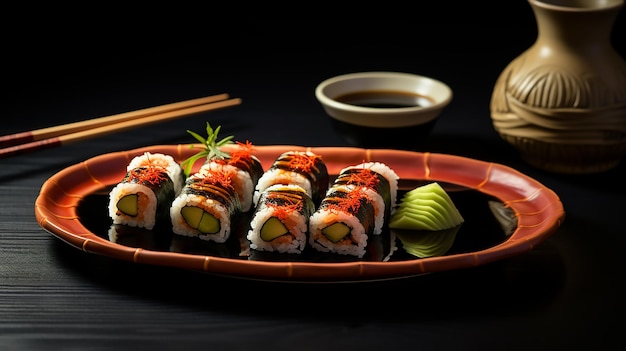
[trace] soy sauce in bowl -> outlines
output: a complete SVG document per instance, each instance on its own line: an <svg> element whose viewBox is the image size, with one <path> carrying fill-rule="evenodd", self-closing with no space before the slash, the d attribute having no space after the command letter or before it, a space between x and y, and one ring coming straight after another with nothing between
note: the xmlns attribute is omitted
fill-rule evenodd
<svg viewBox="0 0 626 351"><path fill-rule="evenodd" d="M446 84L431 78L408 73L396 72L361 72L337 76L324 80L316 87L315 95L325 112L331 119L334 129L349 145L365 148L383 148L420 150L441 112L452 100L452 91Z"/></svg>
<svg viewBox="0 0 626 351"><path fill-rule="evenodd" d="M417 107L427 107L432 105L436 102L430 97L405 91L377 90L368 90L366 91L358 91L344 94L334 98L338 102L362 107L381 108L394 108Z"/></svg>

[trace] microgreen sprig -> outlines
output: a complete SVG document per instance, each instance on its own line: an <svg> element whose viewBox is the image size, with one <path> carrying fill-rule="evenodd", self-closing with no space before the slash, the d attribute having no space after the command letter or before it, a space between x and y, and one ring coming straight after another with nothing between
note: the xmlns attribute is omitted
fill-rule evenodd
<svg viewBox="0 0 626 351"><path fill-rule="evenodd" d="M187 132L203 145L203 150L191 156L182 162L180 166L184 169L185 176L189 176L192 168L196 161L202 158L206 158L206 160L221 159L225 159L230 157L229 153L220 149L220 147L230 144L233 144L233 140L234 136L228 136L218 141L218 136L222 126L217 126L214 130L208 121L206 124L206 132L207 136L206 138L195 132L187 129ZM190 148L194 148L196 145L190 145Z"/></svg>

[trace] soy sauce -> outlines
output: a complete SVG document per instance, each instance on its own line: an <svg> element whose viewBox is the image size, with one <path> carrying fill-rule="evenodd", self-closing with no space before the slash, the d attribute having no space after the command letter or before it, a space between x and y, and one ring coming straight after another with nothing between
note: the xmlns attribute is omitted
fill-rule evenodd
<svg viewBox="0 0 626 351"><path fill-rule="evenodd" d="M342 103L363 107L378 108L393 108L416 107L426 107L433 104L434 100L430 97L414 93L402 91L372 90L349 93L336 97L335 100Z"/></svg>

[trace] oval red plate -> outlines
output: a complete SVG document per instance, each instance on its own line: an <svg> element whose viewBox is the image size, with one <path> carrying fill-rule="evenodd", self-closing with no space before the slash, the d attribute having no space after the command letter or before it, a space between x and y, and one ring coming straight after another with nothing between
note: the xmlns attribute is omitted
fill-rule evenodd
<svg viewBox="0 0 626 351"><path fill-rule="evenodd" d="M384 150L343 147L309 147L285 145L256 146L255 153L265 167L270 166L277 156L288 150L310 150L322 156L330 173L335 175L347 165L371 161L385 162L404 180L445 182L476 190L496 198L513 211L517 219L517 228L504 242L480 251L396 262L381 262L361 261L333 263L249 261L203 255L155 251L121 245L102 238L86 229L77 213L77 206L84 197L120 181L126 173L126 167L132 158L145 152L170 154L180 162L198 150L191 150L188 145L157 145L132 150L101 155L69 167L55 174L44 183L35 204L35 212L39 225L45 230L69 244L86 252L144 264L175 267L243 278L289 281L331 282L336 281L363 281L409 277L427 273L478 266L529 251L556 231L566 215L559 197L554 192L535 180L507 166L452 155L394 150Z"/></svg>

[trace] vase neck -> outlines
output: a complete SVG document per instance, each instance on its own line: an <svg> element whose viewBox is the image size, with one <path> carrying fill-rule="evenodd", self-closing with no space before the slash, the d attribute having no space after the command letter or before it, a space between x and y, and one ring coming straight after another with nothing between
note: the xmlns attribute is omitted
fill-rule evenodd
<svg viewBox="0 0 626 351"><path fill-rule="evenodd" d="M623 2L617 1L602 7L592 2L588 4L572 1L572 7L551 5L549 0L529 0L537 22L538 37L537 41L541 43L550 43L568 46L590 45L595 46L611 45L610 40L612 29ZM568 1L560 1L563 3Z"/></svg>

